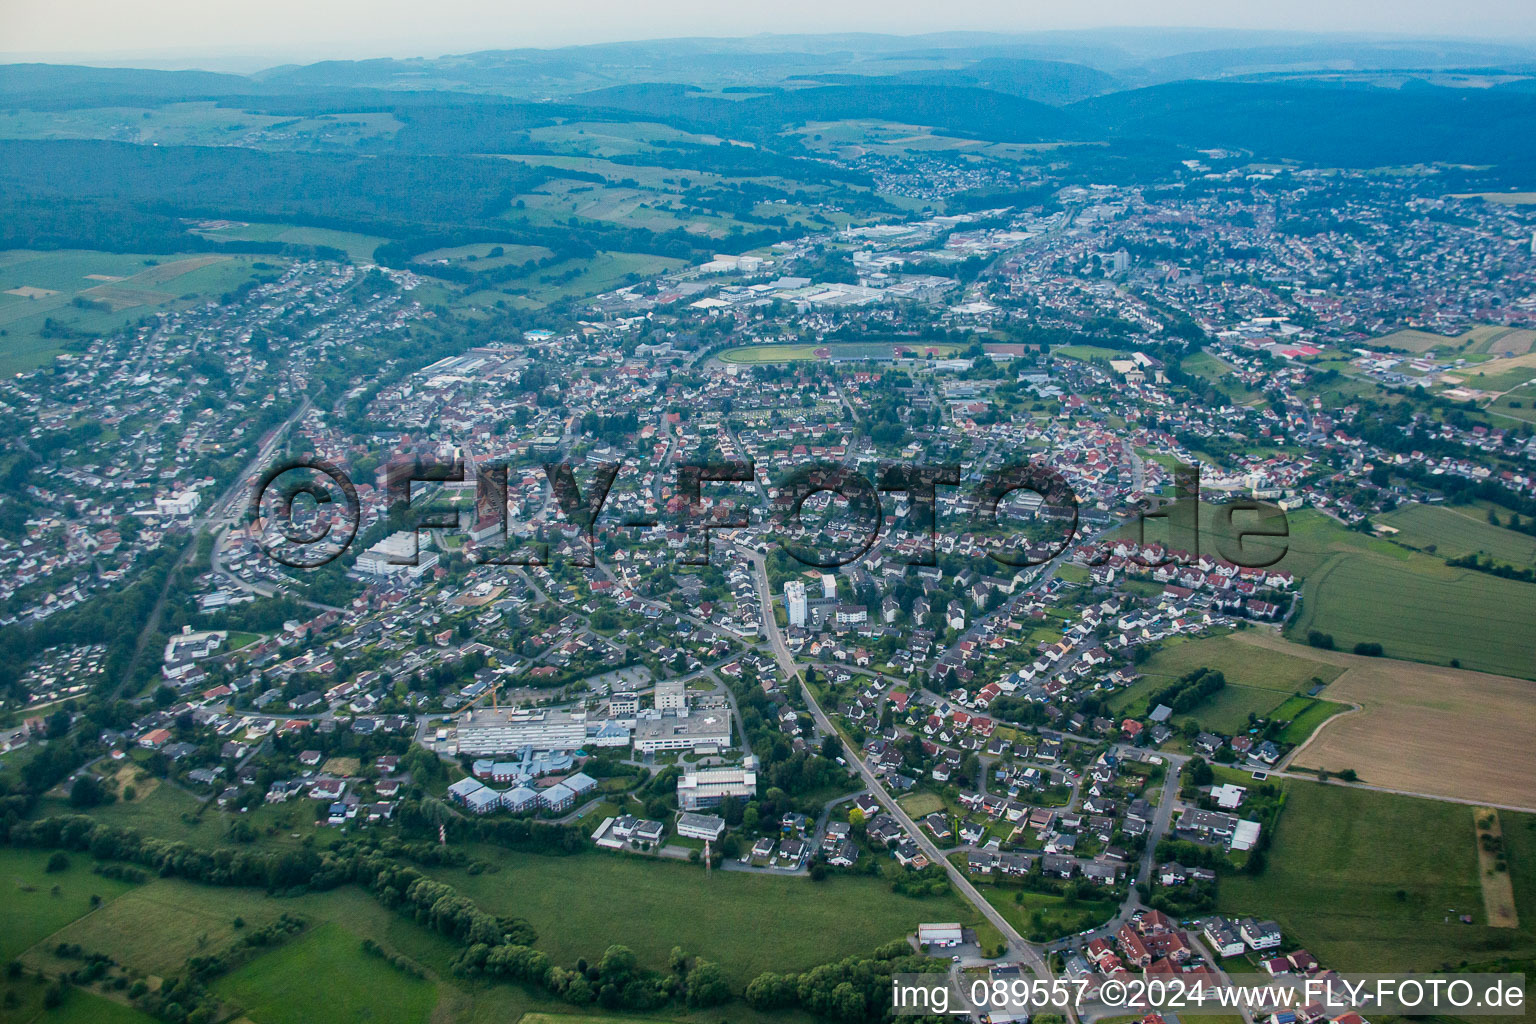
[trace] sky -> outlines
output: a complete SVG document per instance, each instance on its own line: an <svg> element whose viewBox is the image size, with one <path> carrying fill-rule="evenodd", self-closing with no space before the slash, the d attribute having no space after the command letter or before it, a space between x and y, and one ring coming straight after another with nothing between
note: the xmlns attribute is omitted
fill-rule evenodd
<svg viewBox="0 0 1536 1024"><path fill-rule="evenodd" d="M0 58L97 63L155 62L168 66L252 65L336 58L435 56L484 50L691 36L740 36L766 33L876 32L901 35L953 30L1013 32L1129 26L1200 27L1372 33L1536 42L1536 2L1529 0L1190 0L961 0L942 4L927 0L779 0L767 5L719 0L377 0L0 0Z"/></svg>

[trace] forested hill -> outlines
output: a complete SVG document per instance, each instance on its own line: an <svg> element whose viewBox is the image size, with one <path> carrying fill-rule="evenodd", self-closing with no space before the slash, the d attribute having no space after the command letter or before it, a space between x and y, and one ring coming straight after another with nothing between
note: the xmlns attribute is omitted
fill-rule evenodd
<svg viewBox="0 0 1536 1024"><path fill-rule="evenodd" d="M1437 162L1492 165L1517 173L1528 169L1536 153L1536 95L1508 90L1454 89L1412 84L1400 89L1360 88L1304 83L1254 83L1186 81L1109 94L1072 105L1066 110L1107 136L1158 139L1185 146L1245 149L1261 158L1286 159L1327 166L1365 167Z"/></svg>
<svg viewBox="0 0 1536 1024"><path fill-rule="evenodd" d="M678 85L644 85L617 87L574 97L574 101L684 121L717 131L738 134L774 133L812 121L867 119L930 126L948 132L995 141L1024 142L1089 139L1091 130L1057 107L975 87L906 84L881 80L867 85L830 86L780 91L740 100L701 97Z"/></svg>

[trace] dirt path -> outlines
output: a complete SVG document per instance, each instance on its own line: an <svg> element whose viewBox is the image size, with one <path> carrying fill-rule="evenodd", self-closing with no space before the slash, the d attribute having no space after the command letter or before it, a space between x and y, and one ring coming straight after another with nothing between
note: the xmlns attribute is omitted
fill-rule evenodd
<svg viewBox="0 0 1536 1024"><path fill-rule="evenodd" d="M1518 920L1511 877L1506 864L1501 871L1499 865L1504 859L1501 823L1497 809L1476 806L1473 810L1479 861L1479 873L1488 926L1496 928L1518 928Z"/></svg>

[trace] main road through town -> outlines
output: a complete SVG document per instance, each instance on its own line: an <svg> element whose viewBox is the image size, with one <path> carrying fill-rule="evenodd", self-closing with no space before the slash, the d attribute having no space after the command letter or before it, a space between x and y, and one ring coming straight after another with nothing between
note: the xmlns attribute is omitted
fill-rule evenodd
<svg viewBox="0 0 1536 1024"><path fill-rule="evenodd" d="M894 799L882 779L867 766L861 752L836 730L812 692L802 681L801 688L816 725L824 734L839 736L850 764L856 767L863 781L914 839L930 861L943 867L953 887L979 911L1005 937L1010 957L1029 966L1039 978L1052 978L1049 964L1038 948L1029 943L938 848ZM755 552L744 552L753 562L757 585L762 598L761 609L768 640L779 666L790 680L801 679L793 658L778 627L773 608L766 572L764 556Z"/></svg>

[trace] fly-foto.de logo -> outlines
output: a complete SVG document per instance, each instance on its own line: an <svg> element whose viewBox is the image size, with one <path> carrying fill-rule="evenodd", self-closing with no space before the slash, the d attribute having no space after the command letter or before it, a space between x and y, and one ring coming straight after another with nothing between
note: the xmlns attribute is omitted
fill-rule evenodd
<svg viewBox="0 0 1536 1024"><path fill-rule="evenodd" d="M767 525L771 541L804 566L825 569L846 565L864 556L883 536L886 518L880 495L904 495L906 532L919 540L891 557L908 565L936 565L939 487L960 487L961 468L953 465L882 463L872 479L839 463L801 463L774 484ZM344 554L358 534L363 512L355 485L343 470L322 458L304 457L273 465L256 480L245 518L265 554L292 568L318 568ZM988 472L964 494L964 523L945 523L946 534L960 528L981 540L988 557L1013 568L1044 564L1066 553L1079 531L1079 501L1068 481L1051 467L1032 460ZM390 460L385 469L387 515L412 542L384 552L389 565L418 565L420 531L461 531L460 512L412 509L413 486L475 482L475 509L482 525L473 557L481 565L536 566L549 563L547 542L509 543L509 465L414 455ZM655 515L629 515L613 525L631 529L667 528L688 538L678 562L689 566L709 563L711 533L750 527L746 514L720 515L713 502L730 495L748 504L757 476L752 460L676 464L674 513L665 524ZM540 466L558 510L585 543L574 546L570 561L579 566L594 566L595 533L622 463L594 465L583 487L568 462L548 462ZM1284 511L1268 501L1237 501L1217 505L1216 552L1225 560L1250 569L1273 566L1287 552L1284 543L1255 548L1244 543L1251 537L1283 540L1289 533ZM1146 549L1146 522L1160 520L1194 542L1179 546L1185 554L1199 556L1201 508L1198 467L1177 466L1175 494L1133 514L1139 551ZM1003 513L1011 498L1031 494L1029 505L1045 534L1020 538L1006 526ZM820 494L838 502L836 531L806 520L807 503ZM1243 527L1234 518L1242 511L1258 517Z"/></svg>

